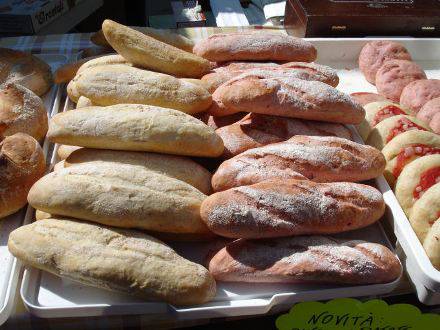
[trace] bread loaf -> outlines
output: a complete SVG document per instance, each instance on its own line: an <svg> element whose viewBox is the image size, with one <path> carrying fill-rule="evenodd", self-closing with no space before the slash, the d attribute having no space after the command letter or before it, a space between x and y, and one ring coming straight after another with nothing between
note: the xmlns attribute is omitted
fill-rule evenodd
<svg viewBox="0 0 440 330"><path fill-rule="evenodd" d="M164 30L155 29L150 27L139 26L130 27L133 29L162 42L183 50L191 53L194 46L194 42L180 34L171 32ZM102 30L99 30L91 36L91 41L95 44L101 46L107 47L111 47L104 35Z"/></svg>
<svg viewBox="0 0 440 330"><path fill-rule="evenodd" d="M22 133L17 133L3 139L0 143L0 219L14 213L27 204L27 193L31 187L45 172L45 158L41 148L37 141L29 135Z"/></svg>
<svg viewBox="0 0 440 330"><path fill-rule="evenodd" d="M293 137L285 142L270 144L263 147L248 150L222 163L213 176L212 185L215 192L239 186L252 184L269 179L307 178L316 182L351 181L362 181L374 178L382 174L385 164L385 160L383 156L377 149L337 137L316 137L299 135Z"/></svg>
<svg viewBox="0 0 440 330"><path fill-rule="evenodd" d="M94 105L91 100L84 96L80 96L77 101L76 107L77 109L87 107L94 106Z"/></svg>
<svg viewBox="0 0 440 330"><path fill-rule="evenodd" d="M78 69L85 63L97 57L98 56L91 56L93 57L88 57L80 59L74 62L67 63L61 66L55 71L54 76L54 82L58 84L65 83L66 83L73 79L77 73Z"/></svg>
<svg viewBox="0 0 440 330"><path fill-rule="evenodd" d="M216 130L217 129L234 123L239 121L239 120L244 118L247 114L246 112L235 113L227 116L223 116L219 117L210 115L207 111L202 113L196 114L195 117L199 119L207 125L212 128Z"/></svg>
<svg viewBox="0 0 440 330"><path fill-rule="evenodd" d="M440 79L420 79L422 80L417 80L408 84L403 90L400 97L400 104L410 109L415 116L421 108L429 101L438 97L440 97Z"/></svg>
<svg viewBox="0 0 440 330"><path fill-rule="evenodd" d="M261 238L300 235L323 234L338 233L365 227L377 221L384 214L385 206L381 193L374 188L366 185L345 182L323 183L317 183L306 180L278 179L269 180L251 185L238 187L213 194L204 200L201 207L201 217L211 231L219 235L232 238Z"/></svg>
<svg viewBox="0 0 440 330"><path fill-rule="evenodd" d="M214 62L239 61L284 61L288 62L292 61L311 62L315 60L317 56L316 48L309 42L302 39L282 34L274 33L260 33L244 32L225 34L215 34L210 36L206 39L202 40L195 45L193 50L195 54Z"/></svg>
<svg viewBox="0 0 440 330"><path fill-rule="evenodd" d="M102 23L102 29L106 39L113 48L128 61L138 66L176 76L198 78L202 76L210 70L210 64L207 60L157 40L128 27L107 19Z"/></svg>
<svg viewBox="0 0 440 330"><path fill-rule="evenodd" d="M59 145L57 151L57 155L60 160L63 160L67 158L72 152L76 150L80 149L82 148L78 146L68 145Z"/></svg>
<svg viewBox="0 0 440 330"><path fill-rule="evenodd" d="M4 48L0 48L0 84L7 83L15 83L23 86L29 89L39 96L43 95L50 89L53 84L53 80L50 66L49 65L32 54L16 50Z"/></svg>
<svg viewBox="0 0 440 330"><path fill-rule="evenodd" d="M429 231L423 244L423 246L433 266L439 270L440 270L440 221L436 220Z"/></svg>
<svg viewBox="0 0 440 330"><path fill-rule="evenodd" d="M12 83L0 85L0 137L12 135L19 132L28 134L38 141L42 141L46 134L48 127L48 121L46 109L41 99L30 90L20 85Z"/></svg>
<svg viewBox="0 0 440 330"><path fill-rule="evenodd" d="M417 118L423 121L430 126L431 130L436 133L440 135L440 97L438 97L431 100L426 103L425 104L417 114Z"/></svg>
<svg viewBox="0 0 440 330"><path fill-rule="evenodd" d="M198 189L205 194L209 194L211 190L211 174L204 168L192 160L186 157L153 153L107 150L82 148L74 151L66 158L64 167L85 165L86 166L94 165L97 166L112 166L116 172L118 167L124 169L126 165L139 168L139 172L147 170L183 181Z"/></svg>
<svg viewBox="0 0 440 330"><path fill-rule="evenodd" d="M292 62L281 65L277 65L272 63L251 63L249 64L235 63L234 62L226 66L215 69L215 72L210 73L202 77L202 80L208 84L210 92L214 92L221 84L244 73L250 73L254 71L262 71L266 73L268 77L287 77L285 76L312 81L320 81L334 87L338 86L339 79L336 70L326 66L314 63L296 62Z"/></svg>
<svg viewBox="0 0 440 330"><path fill-rule="evenodd" d="M210 93L204 88L168 75L163 74L122 65L107 65L105 66L98 66L82 70L76 79L76 86L80 94L90 99L93 104L104 106L124 103L153 105L176 109L190 114L204 111L211 105L212 101Z"/></svg>
<svg viewBox="0 0 440 330"><path fill-rule="evenodd" d="M108 55L100 56L96 58L88 60L79 67L76 74L80 74L83 71L87 69L99 66L113 65L115 64L128 66L132 66L133 65L120 55L118 54L110 54Z"/></svg>
<svg viewBox="0 0 440 330"><path fill-rule="evenodd" d="M52 119L49 125L48 138L53 142L92 148L120 150L145 151L182 155L215 157L221 155L223 151L223 143L220 137L216 135L214 130L195 118L176 110L144 105L121 104L107 107L89 107L57 114Z"/></svg>
<svg viewBox="0 0 440 330"><path fill-rule="evenodd" d="M230 243L216 254L210 261L209 270L216 280L230 282L294 283L360 285L391 282L399 278L402 268L397 257L385 246L378 244L355 240L338 239L321 236L305 236L264 240L247 240L241 239Z"/></svg>
<svg viewBox="0 0 440 330"><path fill-rule="evenodd" d="M223 140L225 147L223 154L223 158L229 158L237 155L249 149L260 147L273 143L285 141L295 135L324 136L335 136L351 140L352 138L350 130L342 124L330 123L297 119L277 116L264 115L255 113L251 113L239 121L233 124L219 128L215 131Z"/></svg>
<svg viewBox="0 0 440 330"><path fill-rule="evenodd" d="M72 166L50 173L35 183L29 193L28 198L29 203L35 208L48 213L81 219L117 227L142 229L154 231L174 233L197 233L204 234L209 232L205 224L201 221L199 211L201 203L206 196L194 187L180 180L153 172L138 166L120 164L116 167L109 164L102 164L96 165L91 163L78 166Z"/></svg>
<svg viewBox="0 0 440 330"><path fill-rule="evenodd" d="M81 95L80 94L77 88L76 83L76 78L73 78L67 85L66 89L68 97L72 102L77 103Z"/></svg>
<svg viewBox="0 0 440 330"><path fill-rule="evenodd" d="M213 103L209 111L211 115L222 116L243 111L297 118L351 124L359 124L365 116L364 109L347 95L322 82L310 81L287 77L265 78L266 75L253 72L252 74L245 73L221 85L212 95Z"/></svg>
<svg viewBox="0 0 440 330"><path fill-rule="evenodd" d="M135 295L145 299L161 300L171 304L180 305L200 304L211 300L215 295L216 288L214 280L205 268L181 257L171 248L157 239L143 233L131 230L124 230L100 226L88 223L69 220L61 218L55 218L39 221L19 228L11 232L8 243L8 247L11 253L27 265L35 267L59 276L68 278L86 285Z"/></svg>

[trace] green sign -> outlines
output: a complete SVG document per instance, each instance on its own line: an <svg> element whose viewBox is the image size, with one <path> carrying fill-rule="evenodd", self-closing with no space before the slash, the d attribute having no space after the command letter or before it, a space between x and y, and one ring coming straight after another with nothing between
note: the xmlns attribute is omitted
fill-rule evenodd
<svg viewBox="0 0 440 330"><path fill-rule="evenodd" d="M422 314L417 307L407 304L401 304L389 305L385 302L381 300L371 300L364 303L356 299L344 298L330 301L326 303L314 302L306 302L297 304L291 309L289 313L279 316L276 321L276 325L279 330L391 330L440 330L440 315L432 314Z"/></svg>

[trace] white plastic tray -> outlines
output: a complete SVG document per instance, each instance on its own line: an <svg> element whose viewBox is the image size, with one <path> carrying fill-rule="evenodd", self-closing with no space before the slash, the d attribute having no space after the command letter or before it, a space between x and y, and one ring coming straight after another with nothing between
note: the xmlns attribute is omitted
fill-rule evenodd
<svg viewBox="0 0 440 330"><path fill-rule="evenodd" d="M239 283L226 283L218 282L218 290L217 295L213 301L207 304L193 307L181 308L158 302L146 302L132 297L85 286L38 270L34 268L30 268L25 271L21 289L21 296L26 306L31 313L40 317L50 318L107 315L139 314L164 315L181 319L196 319L231 316L263 314L275 309L280 311L288 309L295 302L311 300L323 300L341 297L379 296L390 292L398 285L399 279L391 283L359 286L302 285L247 284ZM363 42L356 40L351 41L351 46L340 40L334 41L318 41L314 42L320 51L320 62L342 69L340 73L342 89L348 92L368 90L365 81L359 80L359 73L344 69L357 67L355 60ZM380 243L393 249L380 224L378 223L367 228L339 235L340 237L355 238ZM202 263L208 248L206 243L177 243L172 245L178 253L196 262ZM70 102L66 100L64 111L69 110L71 106ZM54 152L52 164L58 161ZM351 54L346 49L354 48ZM344 62L333 60L342 58ZM334 47L340 44L345 46Z"/></svg>
<svg viewBox="0 0 440 330"><path fill-rule="evenodd" d="M0 325L4 323L8 317L11 311L17 287L19 274L21 267L20 263L9 252L7 248L7 243L10 232L23 224L23 223L31 220L33 215L33 209L26 207L14 214L0 220ZM67 61L67 57L63 55L42 54L38 56L50 65L53 71L59 66ZM58 88L55 84L49 92L44 95L43 99L46 109L50 113L53 107ZM48 159L48 150L49 144L45 140L43 147L45 155Z"/></svg>

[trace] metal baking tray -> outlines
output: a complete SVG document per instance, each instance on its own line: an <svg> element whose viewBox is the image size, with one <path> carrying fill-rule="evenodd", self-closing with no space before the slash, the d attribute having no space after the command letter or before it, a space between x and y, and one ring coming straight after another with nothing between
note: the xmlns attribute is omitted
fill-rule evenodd
<svg viewBox="0 0 440 330"><path fill-rule="evenodd" d="M33 216L33 211L30 207L26 207L21 210L7 217L0 220L0 325L6 321L13 307L13 303L17 287L19 275L21 268L20 263L8 252L7 243L10 232L25 223L30 221ZM54 85L49 92L43 96L44 103L49 115L55 105L56 101L61 99L61 95L58 95L60 91L57 85ZM51 54L38 54L37 56L46 62L51 66L53 72L59 66L67 62L67 58L65 55ZM48 141L44 141L43 150L49 164L50 158L49 145Z"/></svg>
<svg viewBox="0 0 440 330"><path fill-rule="evenodd" d="M34 268L28 268L24 274L21 290L21 294L24 304L33 315L47 318L78 317L109 315L139 314L180 319L193 319L262 314L275 310L280 311L289 309L295 302L332 299L339 297L364 297L379 296L389 293L397 287L400 279L390 283L358 286L270 284L223 283L218 281L218 291L214 300L206 304L190 307L177 307L162 302L144 301L125 295L85 286L69 280L60 278ZM368 90L356 69L357 65L355 60L364 41L358 39L353 41L337 40L313 40L320 53L319 62L340 69L341 87L346 92ZM347 238L362 239L383 244L393 249L380 223L377 223L366 228L334 236ZM206 243L176 243L171 245L181 255L196 262L202 263L208 247ZM64 111L71 110L72 104L66 99ZM55 152L52 158L52 165L58 161ZM381 221L393 222L392 218L386 218ZM352 126L351 128L360 142L362 142ZM355 48L351 55L347 50L351 48Z"/></svg>

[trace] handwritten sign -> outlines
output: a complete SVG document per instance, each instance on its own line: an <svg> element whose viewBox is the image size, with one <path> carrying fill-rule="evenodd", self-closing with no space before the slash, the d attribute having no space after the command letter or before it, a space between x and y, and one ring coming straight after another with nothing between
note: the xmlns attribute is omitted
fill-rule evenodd
<svg viewBox="0 0 440 330"><path fill-rule="evenodd" d="M436 330L440 329L440 315L432 314L422 314L417 307L407 304L402 304L388 305L385 301L379 300L372 300L364 302L354 299L344 298L330 301L326 303L314 302L306 302L297 304L291 309L289 313L279 316L276 321L276 325L279 330L391 330Z"/></svg>

